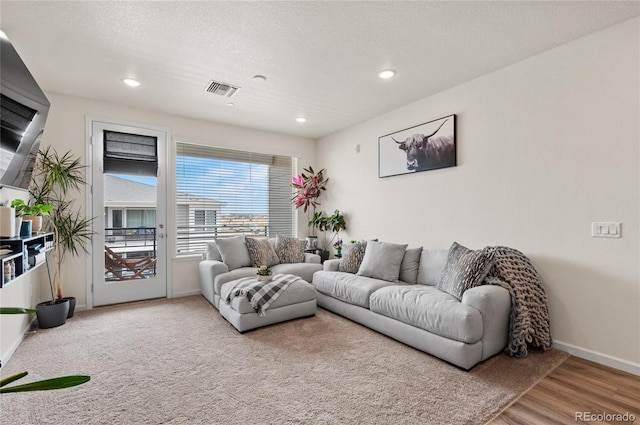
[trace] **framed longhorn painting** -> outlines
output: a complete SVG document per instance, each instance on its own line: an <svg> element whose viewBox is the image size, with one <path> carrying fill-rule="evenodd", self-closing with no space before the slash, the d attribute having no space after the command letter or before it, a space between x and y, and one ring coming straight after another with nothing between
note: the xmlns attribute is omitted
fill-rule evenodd
<svg viewBox="0 0 640 425"><path fill-rule="evenodd" d="M379 153L379 178L457 166L456 165L456 143L455 128L456 114L454 114L379 137L378 143Z"/></svg>

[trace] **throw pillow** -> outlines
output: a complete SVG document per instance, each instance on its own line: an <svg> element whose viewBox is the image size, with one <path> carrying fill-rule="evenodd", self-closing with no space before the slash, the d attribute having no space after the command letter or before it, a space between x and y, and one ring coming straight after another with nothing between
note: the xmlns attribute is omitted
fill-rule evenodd
<svg viewBox="0 0 640 425"><path fill-rule="evenodd" d="M486 248L481 250L474 251L467 248L454 242L450 248L448 254L447 262L443 271L437 288L452 295L458 299L461 300L463 294L466 290L474 287L480 285L489 272L492 265L493 265L494 253Z"/></svg>
<svg viewBox="0 0 640 425"><path fill-rule="evenodd" d="M363 241L345 246L343 250L343 256L340 262L339 267L339 271L343 272L352 273L357 273L363 260L365 254L367 243L366 241Z"/></svg>
<svg viewBox="0 0 640 425"><path fill-rule="evenodd" d="M222 258L219 250L215 242L207 242L206 245L206 260L211 260L222 261Z"/></svg>
<svg viewBox="0 0 640 425"><path fill-rule="evenodd" d="M417 279L418 284L433 286L437 286L440 281L442 273L446 265L448 256L448 249L423 249L421 254Z"/></svg>
<svg viewBox="0 0 640 425"><path fill-rule="evenodd" d="M418 273L420 262L421 255L423 247L406 249L400 268L399 280L408 283L415 284L417 281Z"/></svg>
<svg viewBox="0 0 640 425"><path fill-rule="evenodd" d="M216 238L215 241L220 253L223 262L226 264L230 271L242 267L249 267L252 263L245 242L244 236L235 236L237 237L220 238Z"/></svg>
<svg viewBox="0 0 640 425"><path fill-rule="evenodd" d="M258 267L265 266L269 267L279 263L279 259L272 245L268 239L258 239L247 237L246 239L246 246L253 266Z"/></svg>
<svg viewBox="0 0 640 425"><path fill-rule="evenodd" d="M306 241L291 237L279 234L277 234L276 245L276 253L281 263L303 263L305 260L305 251Z"/></svg>
<svg viewBox="0 0 640 425"><path fill-rule="evenodd" d="M372 241L367 243L364 258L356 275L379 279L392 282L396 282L398 279L401 265L407 246L405 243L404 245L381 242Z"/></svg>

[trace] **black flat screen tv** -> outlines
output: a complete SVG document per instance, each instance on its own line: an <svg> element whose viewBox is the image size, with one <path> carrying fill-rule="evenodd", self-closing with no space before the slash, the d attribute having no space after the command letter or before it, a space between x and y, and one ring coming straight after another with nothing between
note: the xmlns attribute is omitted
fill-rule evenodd
<svg viewBox="0 0 640 425"><path fill-rule="evenodd" d="M1 115L0 152L0 187L10 187L24 190L28 189L35 160L39 147L50 105L49 101L8 39L0 37L1 42L0 51L0 103Z"/></svg>

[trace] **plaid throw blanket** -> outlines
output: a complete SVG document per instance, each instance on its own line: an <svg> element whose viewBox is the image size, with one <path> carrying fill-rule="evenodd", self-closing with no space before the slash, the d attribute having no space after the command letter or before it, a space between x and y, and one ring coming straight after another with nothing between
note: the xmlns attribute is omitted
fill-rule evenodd
<svg viewBox="0 0 640 425"><path fill-rule="evenodd" d="M246 296L253 309L261 316L265 316L265 312L269 307L288 287L292 283L302 278L288 274L277 274L273 276L271 281L257 281L255 277L251 277L239 279L232 283L233 285L224 301L229 304L233 298L240 296Z"/></svg>

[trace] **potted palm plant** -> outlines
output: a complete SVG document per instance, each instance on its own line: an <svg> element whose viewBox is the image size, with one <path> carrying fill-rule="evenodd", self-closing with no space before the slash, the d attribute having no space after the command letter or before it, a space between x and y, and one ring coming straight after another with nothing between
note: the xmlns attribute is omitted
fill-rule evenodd
<svg viewBox="0 0 640 425"><path fill-rule="evenodd" d="M63 298L61 280L62 266L68 255L75 256L79 255L81 251L88 253L87 246L90 242L93 234L92 227L93 218L85 218L75 206L74 200L70 199L73 194L79 192L86 183L84 176L85 166L81 164L80 159L69 151L60 156L52 147L48 146L37 153L36 163L32 176L32 183L29 191L34 204L45 204L52 205L48 226L54 234L53 256L55 260L55 271L52 280L49 273L49 281L52 296L51 300L38 305L38 320L42 311L66 300L70 304L67 317L72 317L75 306L75 297Z"/></svg>

